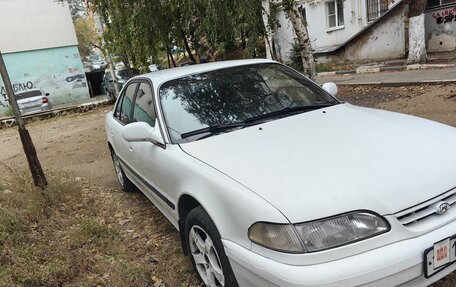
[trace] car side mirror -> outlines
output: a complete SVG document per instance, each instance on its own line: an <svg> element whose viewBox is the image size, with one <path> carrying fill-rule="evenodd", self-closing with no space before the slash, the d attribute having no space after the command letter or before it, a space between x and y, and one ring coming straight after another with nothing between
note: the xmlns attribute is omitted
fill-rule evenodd
<svg viewBox="0 0 456 287"><path fill-rule="evenodd" d="M48 97L50 96L50 93L45 93L45 96Z"/></svg>
<svg viewBox="0 0 456 287"><path fill-rule="evenodd" d="M332 82L327 82L329 83L324 83L322 86L322 88L332 96L336 96L338 92L338 88L336 84Z"/></svg>
<svg viewBox="0 0 456 287"><path fill-rule="evenodd" d="M122 129L122 138L128 142L151 142L158 145L165 145L164 141L160 132L159 128L153 128L148 124L144 122L136 122L125 125Z"/></svg>

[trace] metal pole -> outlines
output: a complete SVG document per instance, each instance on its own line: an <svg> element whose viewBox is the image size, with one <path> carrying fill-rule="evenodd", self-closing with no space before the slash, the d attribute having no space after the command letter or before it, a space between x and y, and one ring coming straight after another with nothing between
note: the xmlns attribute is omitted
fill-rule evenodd
<svg viewBox="0 0 456 287"><path fill-rule="evenodd" d="M1 51L0 52L0 72L8 97L15 119L19 129L19 132L24 151L28 162L29 167L31 171L33 180L35 185L43 189L48 185L48 184L37 156L36 150L33 144L32 140L28 131L25 127L25 123L21 115L12 86Z"/></svg>

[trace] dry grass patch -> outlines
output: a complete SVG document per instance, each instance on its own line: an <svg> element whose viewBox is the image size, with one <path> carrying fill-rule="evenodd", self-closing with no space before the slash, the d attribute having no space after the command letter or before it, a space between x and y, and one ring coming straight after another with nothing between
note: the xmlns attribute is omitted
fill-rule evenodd
<svg viewBox="0 0 456 287"><path fill-rule="evenodd" d="M106 191L81 178L72 178L67 175L48 173L49 187L43 191L34 187L27 173L9 169L8 174L0 177L0 286L198 286L187 259L181 254L177 231L170 232L172 228L158 212L139 194L124 194L115 190Z"/></svg>

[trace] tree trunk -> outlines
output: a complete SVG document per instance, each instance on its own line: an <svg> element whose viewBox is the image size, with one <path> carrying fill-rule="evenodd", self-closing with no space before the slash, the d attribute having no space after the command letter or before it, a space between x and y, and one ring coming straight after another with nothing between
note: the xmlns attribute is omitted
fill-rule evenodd
<svg viewBox="0 0 456 287"><path fill-rule="evenodd" d="M244 30L241 30L241 42L242 50L245 50L246 48L246 40Z"/></svg>
<svg viewBox="0 0 456 287"><path fill-rule="evenodd" d="M308 76L311 80L315 80L316 76L315 67L315 61L313 56L312 49L307 29L303 22L302 17L300 13L294 5L286 5L292 7L286 7L289 8L285 10L291 22L298 41L300 47L303 67L304 74Z"/></svg>
<svg viewBox="0 0 456 287"><path fill-rule="evenodd" d="M176 67L177 66L173 56L172 53L171 48L169 47L167 47L167 51L168 55L170 58L173 65L173 67Z"/></svg>
<svg viewBox="0 0 456 287"><path fill-rule="evenodd" d="M409 44L408 58L407 61L408 64L421 63L425 61L427 57L426 51L425 34L425 17L424 13L427 5L427 0L406 0L406 3L409 4Z"/></svg>
<svg viewBox="0 0 456 287"><path fill-rule="evenodd" d="M170 54L168 49L167 51L167 56L168 68L171 68Z"/></svg>
<svg viewBox="0 0 456 287"><path fill-rule="evenodd" d="M410 64L421 63L425 61L427 57L425 39L425 15L424 13L418 16L411 17L409 23L409 47L407 63Z"/></svg>
<svg viewBox="0 0 456 287"><path fill-rule="evenodd" d="M122 62L123 62L126 69L127 69L127 73L130 78L132 77L131 65L127 54L125 53L126 54L122 55Z"/></svg>
<svg viewBox="0 0 456 287"><path fill-rule="evenodd" d="M196 63L196 60L193 55L190 48L188 41L185 35L185 33L182 29L181 31L182 35L185 48L185 51L186 49L188 55L189 55L190 60L194 63Z"/></svg>
<svg viewBox="0 0 456 287"><path fill-rule="evenodd" d="M215 54L210 45L208 41L206 36L204 36L200 38L201 46L205 49L206 57L206 62L211 62L215 61Z"/></svg>
<svg viewBox="0 0 456 287"><path fill-rule="evenodd" d="M262 9L263 9L262 13L263 23L265 28L266 34L265 38L266 58L269 59L274 59L273 55L272 42L273 36L271 28L269 24L270 12L270 0L262 0Z"/></svg>

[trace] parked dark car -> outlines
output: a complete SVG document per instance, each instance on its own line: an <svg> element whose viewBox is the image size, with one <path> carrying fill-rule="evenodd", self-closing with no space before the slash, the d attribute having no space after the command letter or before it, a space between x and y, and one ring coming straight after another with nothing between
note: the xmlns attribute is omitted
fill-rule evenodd
<svg viewBox="0 0 456 287"><path fill-rule="evenodd" d="M124 69L115 70L115 72L117 79L117 84L119 88L119 90L122 88L126 81L135 76L140 75L140 71L139 70L135 68L131 68L131 75L129 75L128 71L126 68L122 68ZM112 78L112 76L109 70L108 69L105 73L103 82L105 87L106 94L110 96L110 97L114 97L115 95L115 88L114 84L115 84Z"/></svg>

